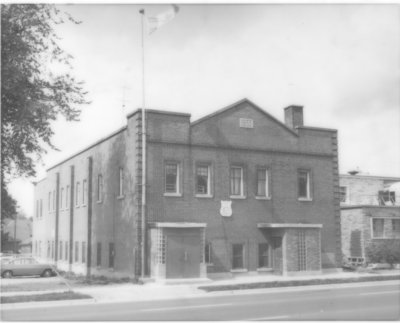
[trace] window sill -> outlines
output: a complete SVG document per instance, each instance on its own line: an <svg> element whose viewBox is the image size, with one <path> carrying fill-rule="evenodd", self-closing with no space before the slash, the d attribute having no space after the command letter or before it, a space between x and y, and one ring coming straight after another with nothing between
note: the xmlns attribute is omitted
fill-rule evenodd
<svg viewBox="0 0 400 323"><path fill-rule="evenodd" d="M164 196L167 197L182 197L182 194L180 193L164 193Z"/></svg>
<svg viewBox="0 0 400 323"><path fill-rule="evenodd" d="M257 272L272 272L275 270L272 268L268 267L264 267L262 268L257 268Z"/></svg>
<svg viewBox="0 0 400 323"><path fill-rule="evenodd" d="M246 196L232 195L231 194L230 199L246 199L247 197Z"/></svg>
<svg viewBox="0 0 400 323"><path fill-rule="evenodd" d="M125 196L123 195L121 195L116 197L118 198L116 199L120 200L124 199Z"/></svg>
<svg viewBox="0 0 400 323"><path fill-rule="evenodd" d="M235 273L243 273L248 272L248 270L244 268L240 269L231 269L230 272Z"/></svg>
<svg viewBox="0 0 400 323"><path fill-rule="evenodd" d="M298 201L307 202L313 201L312 200L312 198L298 198Z"/></svg>
<svg viewBox="0 0 400 323"><path fill-rule="evenodd" d="M255 199L258 200L271 200L271 197L263 196L255 196Z"/></svg>
<svg viewBox="0 0 400 323"><path fill-rule="evenodd" d="M195 197L198 198L213 198L213 195L207 194L196 194Z"/></svg>

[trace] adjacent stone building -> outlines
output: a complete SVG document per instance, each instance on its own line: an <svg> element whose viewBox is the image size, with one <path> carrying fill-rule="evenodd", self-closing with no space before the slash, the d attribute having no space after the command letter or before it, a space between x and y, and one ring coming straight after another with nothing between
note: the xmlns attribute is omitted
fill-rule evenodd
<svg viewBox="0 0 400 323"><path fill-rule="evenodd" d="M285 124L279 121L246 98L232 105L191 123L189 114L146 109L146 194L145 231L142 222L142 136L141 109L129 114L125 127L47 170L47 177L35 185L36 215L34 221L33 240L34 256L54 261L59 268L85 274L129 276L148 276L156 279L175 278L197 278L239 273L260 273L290 274L319 272L324 268L337 268L341 263L339 184L336 130L304 126L302 106L285 107ZM141 262L143 240L145 244L144 267Z"/></svg>
<svg viewBox="0 0 400 323"><path fill-rule="evenodd" d="M363 175L353 172L353 175L340 175L341 224L342 242L342 252L346 260L356 264L360 264L366 262L366 248L370 242L377 241L382 241L392 239L400 239L400 178Z"/></svg>

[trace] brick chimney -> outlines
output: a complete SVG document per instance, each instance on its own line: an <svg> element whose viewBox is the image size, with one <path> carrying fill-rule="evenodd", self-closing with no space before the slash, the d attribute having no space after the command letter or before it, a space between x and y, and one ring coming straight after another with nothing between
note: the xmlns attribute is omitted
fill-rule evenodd
<svg viewBox="0 0 400 323"><path fill-rule="evenodd" d="M289 128L294 129L298 126L303 126L303 106L290 105L284 109L285 117L285 123Z"/></svg>

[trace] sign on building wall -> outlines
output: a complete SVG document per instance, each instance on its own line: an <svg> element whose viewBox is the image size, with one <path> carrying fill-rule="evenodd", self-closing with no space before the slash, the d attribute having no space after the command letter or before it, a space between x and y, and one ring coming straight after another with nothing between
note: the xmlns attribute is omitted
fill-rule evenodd
<svg viewBox="0 0 400 323"><path fill-rule="evenodd" d="M229 217L232 216L232 209L231 204L232 206L232 201L222 201L221 199L221 205L220 212L221 216Z"/></svg>

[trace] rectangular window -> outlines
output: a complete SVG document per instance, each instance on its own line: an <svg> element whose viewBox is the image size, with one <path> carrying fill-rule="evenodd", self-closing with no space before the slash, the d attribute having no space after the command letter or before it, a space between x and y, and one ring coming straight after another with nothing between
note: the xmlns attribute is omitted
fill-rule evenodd
<svg viewBox="0 0 400 323"><path fill-rule="evenodd" d="M346 203L347 201L347 187L345 186L340 186L340 193L339 191L340 197L340 202L342 203Z"/></svg>
<svg viewBox="0 0 400 323"><path fill-rule="evenodd" d="M254 123L253 119L244 118L240 118L239 121L239 126L242 128L254 128Z"/></svg>
<svg viewBox="0 0 400 323"><path fill-rule="evenodd" d="M74 250L75 260L73 261L78 262L79 260L79 242L76 241L75 244L75 252Z"/></svg>
<svg viewBox="0 0 400 323"><path fill-rule="evenodd" d="M64 188L61 188L61 192L60 203L60 209L64 208L63 207L64 201Z"/></svg>
<svg viewBox="0 0 400 323"><path fill-rule="evenodd" d="M75 204L77 206L79 206L79 202L80 188L80 184L78 181L76 184L76 195L75 193L76 197Z"/></svg>
<svg viewBox="0 0 400 323"><path fill-rule="evenodd" d="M97 245L97 254L96 252L97 260L97 266L101 266L102 251L101 248L101 242L98 242Z"/></svg>
<svg viewBox="0 0 400 323"><path fill-rule="evenodd" d="M232 269L243 269L244 267L244 245L242 244L233 244L232 247Z"/></svg>
<svg viewBox="0 0 400 323"><path fill-rule="evenodd" d="M298 271L306 271L306 262L307 264L306 257L307 259L306 250L306 242L305 231L303 230L298 230L298 253L297 251L298 257Z"/></svg>
<svg viewBox="0 0 400 323"><path fill-rule="evenodd" d="M51 258L54 259L55 259L55 243L53 240L51 243Z"/></svg>
<svg viewBox="0 0 400 323"><path fill-rule="evenodd" d="M69 259L68 254L69 254L68 241L66 241L65 244L65 260L68 260Z"/></svg>
<svg viewBox="0 0 400 323"><path fill-rule="evenodd" d="M56 193L54 189L53 194L53 211L57 210L56 209L56 194L54 193Z"/></svg>
<svg viewBox="0 0 400 323"><path fill-rule="evenodd" d="M109 243L109 267L112 268L114 267L115 251L114 247L114 243Z"/></svg>
<svg viewBox="0 0 400 323"><path fill-rule="evenodd" d="M103 189L103 179L101 174L98 175L97 186L97 201L102 201Z"/></svg>
<svg viewBox="0 0 400 323"><path fill-rule="evenodd" d="M83 180L82 187L82 204L84 205L86 204L87 188L87 180L85 180L87 179Z"/></svg>
<svg viewBox="0 0 400 323"><path fill-rule="evenodd" d="M230 195L233 196L243 196L243 168L241 167L235 166L231 166L230 171Z"/></svg>
<svg viewBox="0 0 400 323"><path fill-rule="evenodd" d="M270 197L269 186L269 173L268 169L264 168L258 168L257 171L257 197Z"/></svg>
<svg viewBox="0 0 400 323"><path fill-rule="evenodd" d="M179 165L176 163L166 163L165 166L165 193L179 193Z"/></svg>
<svg viewBox="0 0 400 323"><path fill-rule="evenodd" d="M119 194L118 196L122 197L124 194L124 189L123 191L124 183L123 184L124 180L123 168L119 168Z"/></svg>
<svg viewBox="0 0 400 323"><path fill-rule="evenodd" d="M38 219L39 215L39 200L37 200L36 203L36 216Z"/></svg>
<svg viewBox="0 0 400 323"><path fill-rule="evenodd" d="M58 259L62 260L63 258L63 244L61 240L59 243L59 252Z"/></svg>
<svg viewBox="0 0 400 323"><path fill-rule="evenodd" d="M66 187L65 201L66 199L65 208L68 209L69 207L69 200L70 188L68 184Z"/></svg>
<svg viewBox="0 0 400 323"><path fill-rule="evenodd" d="M48 197L48 210L50 213L51 209L51 192L49 192Z"/></svg>
<svg viewBox="0 0 400 323"><path fill-rule="evenodd" d="M210 166L208 165L197 165L196 168L196 194L203 195L210 195Z"/></svg>
<svg viewBox="0 0 400 323"><path fill-rule="evenodd" d="M41 258L42 254L42 241L39 241L39 255Z"/></svg>
<svg viewBox="0 0 400 323"><path fill-rule="evenodd" d="M267 243L262 243L258 245L258 268L269 268L271 267L270 260L270 251L269 244Z"/></svg>
<svg viewBox="0 0 400 323"><path fill-rule="evenodd" d="M400 238L400 219L392 219L392 232L394 237L396 238Z"/></svg>
<svg viewBox="0 0 400 323"><path fill-rule="evenodd" d="M372 227L373 233L372 237L375 238L383 238L384 236L384 219L380 219L374 218L372 220Z"/></svg>
<svg viewBox="0 0 400 323"><path fill-rule="evenodd" d="M205 246L205 253L204 255L205 259L205 263L208 264L212 264L212 247L211 243L206 243Z"/></svg>
<svg viewBox="0 0 400 323"><path fill-rule="evenodd" d="M395 192L393 191L379 191L378 193L379 201L379 205L387 205L392 206L390 205L395 205Z"/></svg>
<svg viewBox="0 0 400 323"><path fill-rule="evenodd" d="M86 242L82 242L82 259L81 257L82 263L84 263L86 262Z"/></svg>
<svg viewBox="0 0 400 323"><path fill-rule="evenodd" d="M51 253L50 246L50 241L47 241L47 258L50 258Z"/></svg>
<svg viewBox="0 0 400 323"><path fill-rule="evenodd" d="M306 170L298 170L298 198L301 199L307 199L307 200L311 199L310 190L310 171Z"/></svg>

